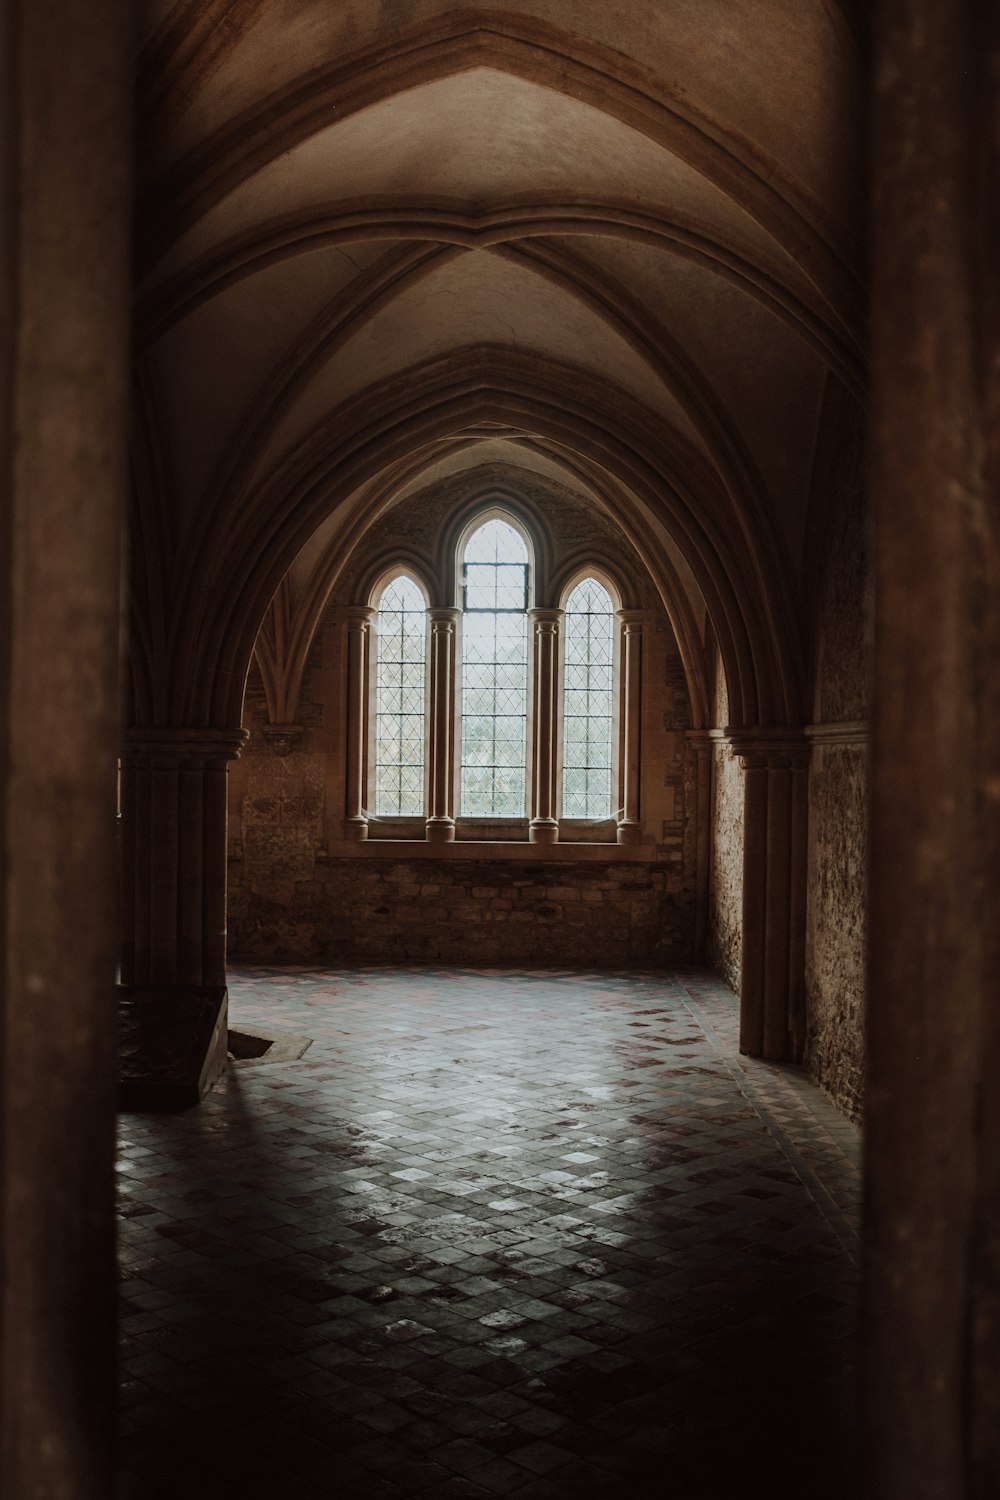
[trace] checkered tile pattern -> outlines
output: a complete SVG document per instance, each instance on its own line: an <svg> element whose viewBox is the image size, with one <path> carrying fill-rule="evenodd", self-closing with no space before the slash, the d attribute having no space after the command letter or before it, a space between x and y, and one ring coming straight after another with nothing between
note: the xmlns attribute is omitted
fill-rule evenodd
<svg viewBox="0 0 1000 1500"><path fill-rule="evenodd" d="M168 1118L125 1116L121 1128L122 1500L411 1496L724 1500L759 1494L808 1500L851 1494L857 1134L799 1074L738 1058L733 996L703 972L662 975L410 970L240 971L230 976L233 1023L313 1037L303 1060L230 1072L198 1111Z"/></svg>

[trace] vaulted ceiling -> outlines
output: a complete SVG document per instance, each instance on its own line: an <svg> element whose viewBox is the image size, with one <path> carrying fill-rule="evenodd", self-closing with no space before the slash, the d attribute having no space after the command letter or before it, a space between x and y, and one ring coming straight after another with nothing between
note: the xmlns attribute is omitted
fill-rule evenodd
<svg viewBox="0 0 1000 1500"><path fill-rule="evenodd" d="M861 8L831 0L695 0L609 5L606 0L542 0L454 7L431 0L146 0L138 6L136 395L133 654L136 717L210 724L235 719L253 638L282 577L305 599L310 578L403 493L481 461L550 472L617 516L644 548L694 670L709 619L725 660L734 722L793 722L803 711L802 621L816 436L830 382L861 396L860 152Z"/></svg>

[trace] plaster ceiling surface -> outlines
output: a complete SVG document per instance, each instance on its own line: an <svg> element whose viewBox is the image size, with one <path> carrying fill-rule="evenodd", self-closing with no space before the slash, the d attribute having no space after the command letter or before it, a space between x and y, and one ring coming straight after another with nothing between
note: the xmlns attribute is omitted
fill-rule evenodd
<svg viewBox="0 0 1000 1500"><path fill-rule="evenodd" d="M166 146L174 155L192 147L208 134L253 111L264 98L286 91L319 68L357 60L372 50L398 48L402 39L458 17L466 28L475 21L553 46L553 37L581 40L653 80L667 97L694 106L707 124L750 144L754 155L771 159L817 203L829 202L852 190L844 174L856 113L843 107L845 92L857 88L859 49L844 7L835 0L674 0L669 3L610 3L606 0L507 0L501 9L485 0L469 0L457 7L444 0L276 0L240 0L251 23L232 27L233 43L217 61L209 88L182 99ZM201 8L222 18L233 7L207 0ZM139 11L160 13L163 5L142 0Z"/></svg>
<svg viewBox="0 0 1000 1500"><path fill-rule="evenodd" d="M528 267L491 252L459 251L442 258L442 263L401 290L388 304L357 321L356 330L314 375L295 406L274 433L272 447L288 447L342 403L365 388L458 349L487 345L532 354L561 365L577 367L626 391L658 413L692 441L697 441L697 431L650 364L600 315Z"/></svg>
<svg viewBox="0 0 1000 1500"><path fill-rule="evenodd" d="M610 481L640 530L651 525L696 613L704 613L696 572L763 620L794 618L819 410L830 375L861 392L857 184L862 28L851 0L670 0L669 4L608 4L606 0L511 0L501 9L478 0L457 7L423 0L180 0L140 6L138 213L138 362L146 422L138 426L139 470L162 467L161 504L176 511L164 534L228 537L246 502L275 511L247 521L247 537L279 536L287 502L289 534L302 547L277 459L292 460L312 433L334 448L372 401L409 414L400 429L413 449L370 447L363 489L337 499L347 518L427 481L498 461L592 491L586 425L614 424L621 453L636 441L665 454L659 482L670 488L672 453L683 454L689 498L655 497L655 474L641 497L627 488L628 458ZM424 372L432 368L512 396L493 436L482 399L448 431L421 427ZM670 521L688 503L739 541L685 556L701 522ZM263 541L252 542L245 566L254 569ZM541 416L562 401L565 423Z"/></svg>
<svg viewBox="0 0 1000 1500"><path fill-rule="evenodd" d="M781 520L795 559L799 560L812 461L817 412L826 376L826 363L794 328L763 304L704 268L640 245L604 240L587 244L613 282L628 287L644 306L656 309L657 318L700 371L717 402L722 419L745 448Z"/></svg>
<svg viewBox="0 0 1000 1500"><path fill-rule="evenodd" d="M212 208L180 239L159 270L173 269L260 225L314 208L383 200L411 210L438 202L466 215L512 205L610 203L637 206L697 225L704 234L721 238L762 257L781 259L781 251L767 232L726 193L680 157L600 109L549 88L488 68L477 68L408 90L322 128L249 176Z"/></svg>
<svg viewBox="0 0 1000 1500"><path fill-rule="evenodd" d="M148 355L161 422L169 433L184 433L184 443L171 443L173 492L178 505L187 510L196 504L211 471L258 397L310 323L344 291L360 270L386 252L384 244L352 244L348 253L335 246L312 252L295 262L283 261L219 291L170 328L155 342Z"/></svg>
<svg viewBox="0 0 1000 1500"><path fill-rule="evenodd" d="M512 477L521 471L551 479L563 485L570 485L583 495L587 492L578 479L558 458L538 451L514 438L483 438L470 445L453 444L427 467L419 476L400 488L397 498L401 501L429 485L486 465L507 467Z"/></svg>

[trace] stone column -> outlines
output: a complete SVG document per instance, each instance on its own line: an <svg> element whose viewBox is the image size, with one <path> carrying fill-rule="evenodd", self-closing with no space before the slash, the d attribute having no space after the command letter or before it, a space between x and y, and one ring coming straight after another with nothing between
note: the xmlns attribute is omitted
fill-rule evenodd
<svg viewBox="0 0 1000 1500"><path fill-rule="evenodd" d="M225 1059L226 992L227 764L238 756L248 735L243 729L223 731L162 727L129 730L123 747L121 791L121 866L122 956L120 1010L123 1099L141 1107L172 1107L196 1102L215 1079Z"/></svg>
<svg viewBox="0 0 1000 1500"><path fill-rule="evenodd" d="M243 730L218 731L166 727L128 731L122 753L122 983L127 986L224 986L226 978L226 849L228 761L238 757L248 734Z"/></svg>
<svg viewBox="0 0 1000 1500"><path fill-rule="evenodd" d="M803 1007L804 981L806 827L808 750L798 733L786 738L751 730L731 737L729 743L742 762L744 773L744 844L741 984L741 1052L773 1061L801 1061L804 1038Z"/></svg>
<svg viewBox="0 0 1000 1500"><path fill-rule="evenodd" d="M378 613L373 607L358 606L348 609L348 641L346 795L345 837L360 841L368 838L367 791L368 762L369 674L372 625Z"/></svg>
<svg viewBox="0 0 1000 1500"><path fill-rule="evenodd" d="M426 829L426 840L439 843L454 841L456 828L454 813L454 779L456 636L461 612L455 608L435 607L428 611L431 631L430 650L429 759L429 789L430 799Z"/></svg>
<svg viewBox="0 0 1000 1500"><path fill-rule="evenodd" d="M559 655L560 625L565 613L560 609L533 608L529 613L533 626L532 790L529 835L531 843L553 844L559 841L557 805Z"/></svg>
<svg viewBox="0 0 1000 1500"><path fill-rule="evenodd" d="M994 0L880 0L875 7L872 245L873 254L871 483L874 514L875 604L866 1124L865 1293L866 1494L883 1500L985 1500L1000 1493L1000 862L1000 137L1000 14Z"/></svg>
<svg viewBox="0 0 1000 1500"><path fill-rule="evenodd" d="M128 183L130 24L120 0L10 0L0 8L0 967L0 1493L12 1500L100 1500L114 1493L115 1348L114 1163L115 777L118 742L121 522L125 485L129 228Z"/></svg>
<svg viewBox="0 0 1000 1500"><path fill-rule="evenodd" d="M641 836L640 773L642 691L642 657L643 613L637 610L621 610L616 613L620 623L621 723L620 745L621 763L622 808L618 823L617 840L619 844L637 843Z"/></svg>

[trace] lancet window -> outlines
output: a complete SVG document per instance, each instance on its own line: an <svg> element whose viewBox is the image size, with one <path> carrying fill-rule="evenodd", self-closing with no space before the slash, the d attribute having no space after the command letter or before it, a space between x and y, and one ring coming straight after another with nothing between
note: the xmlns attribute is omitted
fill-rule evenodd
<svg viewBox="0 0 1000 1500"><path fill-rule="evenodd" d="M596 820L610 817L613 805L612 787L615 711L614 656L615 610L609 591L596 579L590 576L577 585L567 599L564 623L563 759L562 816Z"/></svg>
<svg viewBox="0 0 1000 1500"><path fill-rule="evenodd" d="M424 813L426 772L425 740L427 657L426 601L414 579L403 575L390 582L382 592L376 619L376 665L374 731L374 788L375 812L378 817L420 816Z"/></svg>
<svg viewBox="0 0 1000 1500"><path fill-rule="evenodd" d="M469 836L473 820L500 825L487 836L551 844L561 839L631 842L641 835L638 747L640 732L642 612L620 609L610 586L594 573L585 573L556 600L537 605L536 550L519 521L505 511L483 511L455 545L456 591L446 603L430 581L398 568L366 603L349 607L345 830L349 838L373 837L377 820L383 837L410 838L413 831L384 825L424 819L426 839L439 843ZM580 829L580 823L604 825L603 831Z"/></svg>
<svg viewBox="0 0 1000 1500"><path fill-rule="evenodd" d="M526 811L526 740L528 703L528 645L527 616L529 581L529 555L523 536L508 522L495 516L476 530L465 545L462 564L461 814L468 817L523 817Z"/></svg>

